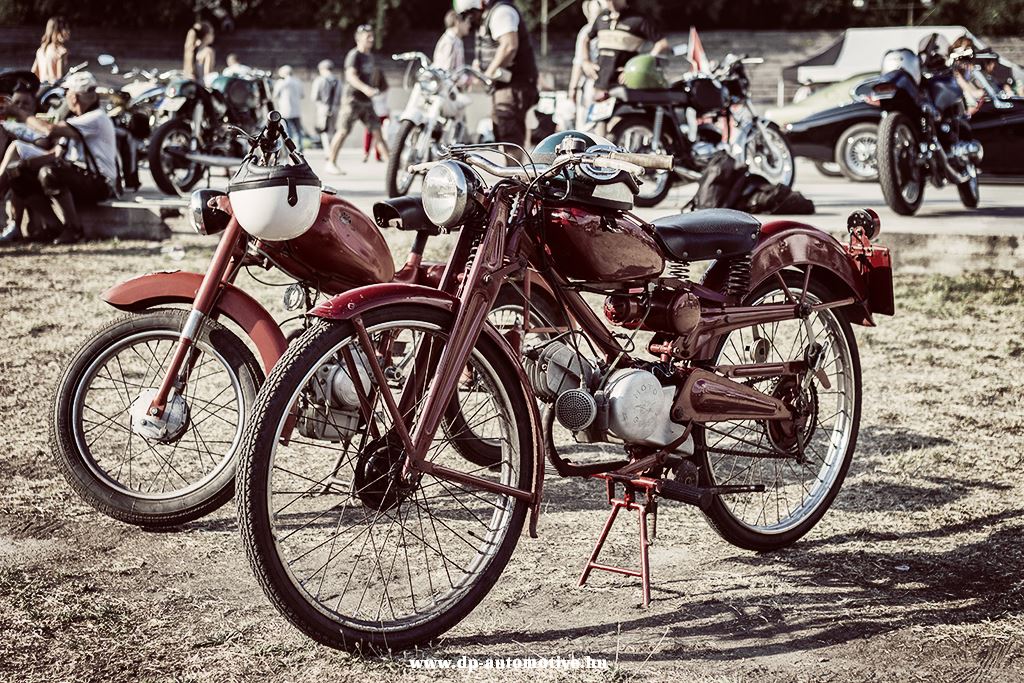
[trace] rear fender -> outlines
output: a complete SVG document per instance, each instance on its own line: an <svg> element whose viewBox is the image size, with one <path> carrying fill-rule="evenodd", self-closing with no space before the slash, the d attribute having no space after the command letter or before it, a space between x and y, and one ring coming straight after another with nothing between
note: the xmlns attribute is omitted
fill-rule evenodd
<svg viewBox="0 0 1024 683"><path fill-rule="evenodd" d="M839 298L853 297L856 302L843 308L852 323L874 326L869 300L869 291L865 280L855 267L852 258L838 241L828 234L812 226L792 221L775 221L762 226L760 238L751 255L751 275L749 292L755 291L778 272L788 269L806 270L808 266L813 266L812 276L826 285ZM716 261L708 270L703 280L705 286L720 292L724 289L730 267L725 261Z"/></svg>
<svg viewBox="0 0 1024 683"><path fill-rule="evenodd" d="M102 294L101 298L114 307L124 311L137 312L168 304L192 304L204 278L204 274L180 271L150 273L119 283ZM287 348L287 341L273 317L253 298L232 284L224 284L216 299L214 315L222 314L243 329L257 349L266 373L270 371Z"/></svg>
<svg viewBox="0 0 1024 683"><path fill-rule="evenodd" d="M434 288L412 284L391 282L360 287L337 295L313 309L309 315L328 320L349 320L376 309L397 304L410 304L429 307L448 312L457 312L459 301L450 294ZM519 357L499 331L487 322L481 332L495 342L517 373L529 410L526 416L532 436L535 460L534 464L533 501L531 505L530 532L531 537L536 537L542 497L543 476L545 467L541 422L536 399Z"/></svg>

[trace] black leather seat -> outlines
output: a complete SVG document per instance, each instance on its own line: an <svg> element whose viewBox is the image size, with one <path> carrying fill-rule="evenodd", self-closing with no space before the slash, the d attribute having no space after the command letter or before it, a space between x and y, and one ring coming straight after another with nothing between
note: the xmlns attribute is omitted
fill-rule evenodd
<svg viewBox="0 0 1024 683"><path fill-rule="evenodd" d="M416 194L398 197L374 203L373 213L376 224L381 228L394 228L405 230L424 232L431 236L440 234L438 227L431 223L427 217L423 208L421 195Z"/></svg>
<svg viewBox="0 0 1024 683"><path fill-rule="evenodd" d="M663 217L653 221L656 237L669 260L694 261L735 257L749 253L756 244L761 225L759 221L747 213L729 209L708 209L694 212Z"/></svg>
<svg viewBox="0 0 1024 683"><path fill-rule="evenodd" d="M639 104L671 106L686 104L689 99L689 94L680 90L657 89L635 89L618 86L609 90L609 96L613 97L620 101Z"/></svg>

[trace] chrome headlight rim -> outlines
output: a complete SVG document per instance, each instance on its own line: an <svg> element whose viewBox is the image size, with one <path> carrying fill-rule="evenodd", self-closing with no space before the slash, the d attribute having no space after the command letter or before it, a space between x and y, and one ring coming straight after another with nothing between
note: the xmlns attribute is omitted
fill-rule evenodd
<svg viewBox="0 0 1024 683"><path fill-rule="evenodd" d="M226 192L204 188L193 191L190 196L189 207L190 222L196 233L203 235L215 235L225 230L230 219L230 215L209 205L209 201L216 196L226 196Z"/></svg>
<svg viewBox="0 0 1024 683"><path fill-rule="evenodd" d="M464 223L476 202L476 197L480 190L481 181L473 169L458 161L446 160L438 163L429 169L424 177L421 195L424 211L431 222L440 228L447 229Z"/></svg>

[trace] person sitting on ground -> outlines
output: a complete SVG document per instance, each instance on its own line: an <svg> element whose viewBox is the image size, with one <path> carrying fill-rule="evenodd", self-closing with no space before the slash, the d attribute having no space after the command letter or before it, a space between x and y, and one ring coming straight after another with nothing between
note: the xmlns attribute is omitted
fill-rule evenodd
<svg viewBox="0 0 1024 683"><path fill-rule="evenodd" d="M279 78L273 85L273 98L274 104L281 116L287 133L301 152L303 148L303 132L301 120L301 101L304 97L304 87L302 81L295 77L291 65L282 65L278 71Z"/></svg>
<svg viewBox="0 0 1024 683"><path fill-rule="evenodd" d="M379 94L380 90L371 86L375 69L375 60L372 51L374 44L374 28L368 24L358 26L355 33L356 47L347 54L344 64L344 76L346 87L337 121L337 130L331 142L326 168L327 173L335 175L344 175L336 163L342 147L355 122L360 121L371 133L375 146L381 139L381 122L373 107L372 98ZM383 158L387 160L387 150L383 148Z"/></svg>
<svg viewBox="0 0 1024 683"><path fill-rule="evenodd" d="M75 206L102 201L112 196L117 177L116 138L113 123L100 104L93 74L82 71L65 79L67 103L74 116L61 123L51 123L9 104L0 107L0 116L12 116L53 141L65 137L68 141L67 155L59 146L49 153L37 146L19 141L14 142L19 157L0 174L0 198L12 189L19 198L42 194L59 204L63 218L63 228L53 243L64 244L76 242L82 238L84 232ZM9 242L21 239L20 226L6 226L0 237L0 241Z"/></svg>
<svg viewBox="0 0 1024 683"><path fill-rule="evenodd" d="M17 140L34 144L46 136L42 133L33 129L27 125L12 119L3 121L0 125L0 154L5 153L12 141ZM22 83L14 89L10 99L10 104L21 111L35 112L37 108L37 101L34 91Z"/></svg>

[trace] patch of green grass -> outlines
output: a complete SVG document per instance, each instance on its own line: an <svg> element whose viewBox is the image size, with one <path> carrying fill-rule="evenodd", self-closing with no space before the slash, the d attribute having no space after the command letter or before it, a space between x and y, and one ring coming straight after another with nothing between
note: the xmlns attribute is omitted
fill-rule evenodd
<svg viewBox="0 0 1024 683"><path fill-rule="evenodd" d="M902 308L948 317L960 316L986 306L1015 307L1024 307L1024 277L1005 271L982 271L953 276L942 275L920 276L897 276L895 283L895 292L897 311Z"/></svg>

